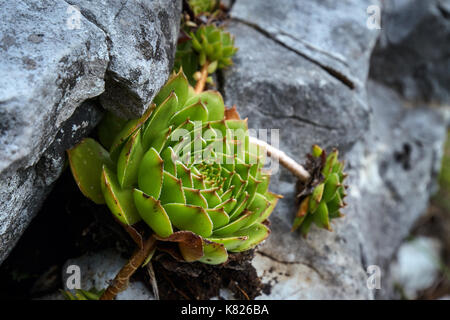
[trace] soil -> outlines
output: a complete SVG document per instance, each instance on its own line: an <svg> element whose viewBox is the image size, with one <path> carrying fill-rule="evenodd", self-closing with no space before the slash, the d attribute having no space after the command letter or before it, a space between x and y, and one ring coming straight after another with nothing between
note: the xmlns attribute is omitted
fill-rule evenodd
<svg viewBox="0 0 450 320"><path fill-rule="evenodd" d="M220 289L225 288L229 289L233 294L234 298L244 300L253 299L261 294L261 292L264 287L257 275L256 271L251 264L254 254L254 250L250 250L246 252L235 254L230 254L228 262L222 265L216 266L207 265L202 263L191 263L179 262L175 260L169 255L164 253L157 256L152 261L156 276L160 298L171 300L203 300L215 297L222 299Z"/></svg>

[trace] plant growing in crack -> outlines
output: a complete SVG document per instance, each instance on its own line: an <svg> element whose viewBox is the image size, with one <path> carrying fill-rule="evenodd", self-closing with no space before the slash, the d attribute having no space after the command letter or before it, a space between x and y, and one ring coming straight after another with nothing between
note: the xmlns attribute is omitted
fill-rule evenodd
<svg viewBox="0 0 450 320"><path fill-rule="evenodd" d="M195 93L181 70L172 76L154 100L153 104L142 118L126 122L122 127L110 116L101 125L101 130L113 133L113 128L121 127L111 145L103 139L99 143L89 137L68 152L71 170L82 193L97 203L105 203L118 221L135 234L134 226L142 219L151 229L152 233L140 246L129 262L119 273L114 282L103 294L101 298L113 298L127 283L130 275L150 257L159 243L173 242L178 244L177 248L166 248L177 258L188 262L197 261L209 264L220 264L227 261L229 252L247 251L268 237L270 230L263 223L272 212L279 197L268 191L269 175L262 170L264 163L263 149L248 142L247 120L227 119L224 103L219 93L212 91Z"/></svg>
<svg viewBox="0 0 450 320"><path fill-rule="evenodd" d="M329 219L339 217L345 194L342 182L345 176L342 172L343 164L337 160L337 150L328 155L315 145L306 169L281 151L249 135L246 119L241 120L235 108L226 108L220 92L205 90L210 74L232 64L231 57L237 52L231 35L210 21L207 25L198 25L194 17L183 22L183 33L178 48L175 67L179 71L173 74L141 118L127 121L108 113L98 128L99 142L87 137L68 152L71 171L82 193L97 204L106 204L116 219L132 237L138 248L99 298L105 300L114 299L116 295L127 287L130 278L139 267L147 265L156 250L165 251L178 260L189 262L197 261L207 264L221 264L226 262L230 253L246 251L255 247L269 236L270 230L266 222L281 196L268 191L270 175L264 168L266 154L277 160L299 178L301 189L299 196L301 203L292 229L299 227L305 237L312 223L330 230ZM74 296L67 294L69 298L97 298L99 294L79 293ZM186 76L182 69L189 70Z"/></svg>

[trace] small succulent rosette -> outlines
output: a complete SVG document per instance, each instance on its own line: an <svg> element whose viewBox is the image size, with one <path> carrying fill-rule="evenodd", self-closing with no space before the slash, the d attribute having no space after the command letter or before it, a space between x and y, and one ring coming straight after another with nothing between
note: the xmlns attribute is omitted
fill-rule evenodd
<svg viewBox="0 0 450 320"><path fill-rule="evenodd" d="M217 8L220 1L218 0L189 0L188 3L195 16L198 16L202 14L207 15L214 13L214 12Z"/></svg>
<svg viewBox="0 0 450 320"><path fill-rule="evenodd" d="M208 62L210 66L208 71L211 75L218 67L220 69L232 65L232 61L231 57L239 50L234 45L234 37L229 33L220 28L213 25L203 25L197 29L195 33L191 31L192 45L193 49L198 53L200 66Z"/></svg>
<svg viewBox="0 0 450 320"><path fill-rule="evenodd" d="M299 181L297 186L299 192L298 196L300 205L292 227L293 230L299 228L302 235L306 237L312 224L331 231L331 220L337 218L344 217L340 210L346 205L344 199L346 195L346 187L343 182L347 176L343 171L345 163L338 160L338 151L334 150L327 156L325 151L315 144L312 148L312 153L308 155L307 169L311 174L311 178L305 183Z"/></svg>
<svg viewBox="0 0 450 320"><path fill-rule="evenodd" d="M90 138L85 139L68 152L71 170L76 181L83 194L98 204L106 204L114 215L122 224L130 226L142 220L153 230L159 240L177 242L180 255L186 261L198 261L210 264L220 264L228 260L228 252L239 252L251 249L268 237L270 231L264 223L273 210L280 196L268 191L269 175L263 170L265 151L249 143L247 120L225 119L225 105L219 92L206 91L196 95L182 71L172 76L156 97L146 113L139 119L125 121L110 114L102 121L98 132L100 143ZM196 241L184 241L186 233L193 235Z"/></svg>
<svg viewBox="0 0 450 320"><path fill-rule="evenodd" d="M199 78L200 74L199 70L206 65L207 74L212 74L218 69L226 68L232 64L232 57L238 50L234 45L234 39L232 35L221 28L212 24L210 25L204 25L200 27L194 32L185 31L177 46L174 66L175 70L183 69L188 78L190 84L194 85ZM211 83L212 79L208 77L208 82Z"/></svg>

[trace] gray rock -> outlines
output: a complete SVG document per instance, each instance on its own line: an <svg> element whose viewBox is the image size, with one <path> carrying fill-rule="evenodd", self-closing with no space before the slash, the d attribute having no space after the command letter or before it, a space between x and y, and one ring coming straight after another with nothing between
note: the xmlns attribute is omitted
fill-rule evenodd
<svg viewBox="0 0 450 320"><path fill-rule="evenodd" d="M383 280L388 279L388 263L418 217L424 213L430 195L434 190L446 129L445 119L437 111L421 108L406 108L407 103L391 90L372 82L367 87L351 89L314 63L274 41L255 28L235 21L228 28L236 37L236 44L239 48L233 67L223 73L221 82L227 106L236 104L242 117L249 117L249 128L280 128L280 148L297 161L303 162L312 144L317 143L327 148L338 147L347 163L350 188L345 211L346 217L333 222L333 233L313 227L306 240L290 230L295 213L295 178L284 169L276 171L271 180L271 190L283 195L271 219L271 236L259 249L253 264L263 280L272 284L271 294L261 296L268 299L366 299L383 296L393 288ZM382 275L382 294L367 287L369 265L379 265Z"/></svg>
<svg viewBox="0 0 450 320"><path fill-rule="evenodd" d="M79 107L70 118L63 123L54 141L35 165L24 168L20 168L12 173L7 172L0 176L0 263L4 260L39 209L46 196L50 191L53 184L62 172L66 161L65 150L69 148L86 136L96 125L100 121L102 114L100 107L93 103L86 102Z"/></svg>
<svg viewBox="0 0 450 320"><path fill-rule="evenodd" d="M388 279L390 261L403 240L407 237L415 221L425 213L430 195L436 190L436 179L439 172L443 147L446 137L446 123L439 113L431 109L417 108L407 108L408 102L404 100L394 91L374 82L368 82L368 98L373 111L370 130L365 138L356 144L347 155L350 178L350 183L348 216L357 224L361 236L365 265L377 265L381 268L384 280ZM382 280L382 290L378 293L380 297L389 297L392 291L392 283Z"/></svg>
<svg viewBox="0 0 450 320"><path fill-rule="evenodd" d="M52 142L62 123L70 117L74 111L84 100L100 95L104 90L104 76L109 60L104 32L84 18L80 16L81 29L70 29L68 25L68 4L62 1L2 1L0 13L1 24L0 29L0 113L0 173L11 172L20 167L25 168L36 163L43 153Z"/></svg>
<svg viewBox="0 0 450 320"><path fill-rule="evenodd" d="M383 2L382 27L380 39L373 54L372 60L371 77L393 87L409 100L416 100L448 103L450 99L450 76L448 71L450 67L450 45L448 40L450 36L450 2L446 0L432 0L428 1L414 0L391 0Z"/></svg>
<svg viewBox="0 0 450 320"><path fill-rule="evenodd" d="M420 292L433 286L438 279L441 268L441 243L436 239L425 237L418 237L402 244L397 253L396 261L392 263L390 272L394 283L402 289L405 298L412 299L416 299Z"/></svg>
<svg viewBox="0 0 450 320"><path fill-rule="evenodd" d="M104 107L123 117L134 118L141 116L167 79L173 65L174 53L178 37L181 4L181 0L161 1L148 1L104 0L100 1L80 0L67 0L67 2L79 8L82 15L106 33L110 62L106 76L106 91L101 96L101 102Z"/></svg>
<svg viewBox="0 0 450 320"><path fill-rule="evenodd" d="M235 65L223 74L223 89L227 105L236 104L241 116L249 118L249 127L258 129L273 128L280 129L280 148L297 161L303 162L312 144L317 143L327 148L336 147L343 149L349 148L369 127L369 109L363 98L363 92L352 90L318 66L300 55L285 48L254 29L241 23L233 22L229 28L230 32L236 36L236 46L240 48L234 60ZM272 293L262 298L279 299L335 299L348 298L363 299L372 298L372 293L366 288L366 275L361 262L361 247L358 240L359 232L351 217L337 222L333 233L313 228L307 240L303 240L298 233L290 233L295 211L295 179L284 168L273 173L270 189L283 195L271 219L271 236L258 251L254 264L263 280L272 284Z"/></svg>
<svg viewBox="0 0 450 320"><path fill-rule="evenodd" d="M65 163L65 151L87 135L98 122L102 113L96 103L81 104L87 100L99 96L105 107L127 116L138 116L167 79L172 64L179 24L181 1L136 1L132 2L108 1L51 1L47 0L19 1L15 2L0 0L0 118L0 263L3 261L40 207L52 185L62 171ZM133 101L132 106L122 101Z"/></svg>
<svg viewBox="0 0 450 320"><path fill-rule="evenodd" d="M352 90L318 66L298 54L281 46L253 28L239 22L234 22L227 28L236 38L235 43L239 50L233 60L235 65L224 73L222 87L227 106L236 104L242 117L249 117L249 128L280 128L280 148L296 160L303 160L306 153L310 151L310 145L299 141L310 141L328 147L348 148L367 130L369 123L369 110L364 98L364 91ZM295 135L285 128L298 128Z"/></svg>
<svg viewBox="0 0 450 320"><path fill-rule="evenodd" d="M344 210L345 218L333 222L333 233L313 228L306 240L300 239L299 235L289 233L295 211L294 202L294 184L287 179L288 174L283 170L271 180L271 190L285 195L272 215L271 236L260 248L254 261L254 265L265 282L272 284L272 293L261 297L268 299L305 299L378 298L392 298L395 284L390 274L390 263L401 243L408 235L415 221L426 212L429 197L435 189L436 178L439 171L442 148L446 135L445 121L435 111L427 109L409 109L404 107L404 101L393 91L375 83L369 83L368 90L369 101L372 108L371 125L366 137L355 144L353 148L345 154L350 187L347 199L348 207ZM381 290L368 290L366 268L372 265L378 266L381 273ZM301 129L289 128L289 135L296 136ZM302 144L311 145L307 140L302 140Z"/></svg>
<svg viewBox="0 0 450 320"><path fill-rule="evenodd" d="M90 131L100 118L100 112L90 104L76 110L84 100L97 96L104 91L104 75L109 60L107 50L105 33L81 16L79 22L85 27L78 29L72 29L68 19L68 4L62 1L17 1L13 3L9 1L1 1L0 49L0 120L0 263L6 257L39 208L51 186L62 170L64 163L64 150Z"/></svg>
<svg viewBox="0 0 450 320"><path fill-rule="evenodd" d="M326 71L350 87L363 87L367 77L370 55L379 31L367 28L366 23L368 17L366 10L371 5L377 5L378 1L365 0L361 1L352 0L338 1L331 0L321 1L305 1L287 0L275 1L237 0L234 4L231 14L233 18L255 27L284 46L312 61Z"/></svg>

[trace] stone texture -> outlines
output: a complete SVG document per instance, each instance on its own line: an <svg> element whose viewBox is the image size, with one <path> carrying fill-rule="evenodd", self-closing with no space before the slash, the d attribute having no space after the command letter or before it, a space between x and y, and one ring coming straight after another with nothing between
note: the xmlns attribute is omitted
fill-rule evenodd
<svg viewBox="0 0 450 320"><path fill-rule="evenodd" d="M283 47L254 29L236 21L229 28L230 32L236 36L236 45L239 50L234 60L235 65L223 74L223 89L227 105L236 104L241 116L249 118L249 127L257 129L280 129L280 148L296 160L302 162L314 142L328 148L333 146L347 150L368 128L370 111L363 98L363 92L352 90L320 67L294 52ZM298 234L290 232L295 212L295 178L282 168L273 174L270 189L283 195L271 219L271 236L260 248L254 263L260 275L273 285L271 294L262 298L281 299L338 299L345 298L364 299L371 298L372 294L366 287L366 276L361 261L362 256L357 227L350 217L336 222L335 233L314 229L305 241ZM270 269L274 269L275 273L271 274Z"/></svg>
<svg viewBox="0 0 450 320"><path fill-rule="evenodd" d="M450 2L446 0L431 0L427 1L415 0L391 0L383 2L382 26L381 35L377 46L373 54L372 62L371 77L393 87L409 100L416 100L449 103L450 99L450 50L449 38L450 34Z"/></svg>
<svg viewBox="0 0 450 320"><path fill-rule="evenodd" d="M139 116L168 77L172 64L179 25L181 0L165 1L51 1L47 0L15 1L0 0L0 134L0 264L5 258L40 207L52 185L62 171L65 163L65 151L90 132L100 119L102 113L97 102L83 103L99 96L105 107L127 116ZM129 105L124 100L134 102Z"/></svg>
<svg viewBox="0 0 450 320"><path fill-rule="evenodd" d="M1 1L0 18L2 22L0 26L0 70L1 74L0 81L0 173L11 172L20 167L27 167L37 162L46 148L51 144L62 122L68 119L74 111L84 100L100 95L104 90L104 75L109 60L104 32L82 17L80 17L83 28L70 30L67 26L67 12L68 4L62 1Z"/></svg>
<svg viewBox="0 0 450 320"><path fill-rule="evenodd" d="M87 0L66 0L70 4L78 7L82 15L106 33L110 62L106 76L106 92L101 95L101 102L104 107L123 117L136 118L143 114L149 104L167 79L173 65L174 53L178 36L181 7L181 1L177 0L165 1L146 1L108 0L95 1Z"/></svg>
<svg viewBox="0 0 450 320"><path fill-rule="evenodd" d="M443 146L446 138L446 121L437 111L422 107L410 108L410 103L401 98L395 91L374 82L368 82L368 98L373 111L370 130L365 138L356 144L347 157L351 176L350 181L351 187L348 201L350 205L347 211L358 226L361 236L364 253L364 264L369 265L379 265L382 271L384 281L381 290L377 293L379 297L390 297L393 283L389 281L389 264L393 256L417 219L426 212L430 195L436 190L436 179L439 172Z"/></svg>
<svg viewBox="0 0 450 320"><path fill-rule="evenodd" d="M378 5L378 1L366 0L362 1L348 0L336 1L332 0L318 1L302 1L290 0L270 1L248 0L236 0L233 6L231 14L232 18L253 26L283 45L312 61L350 87L363 87L367 76L371 49L374 45L378 34L377 30L369 30L366 25L367 16L366 11L369 5Z"/></svg>
<svg viewBox="0 0 450 320"><path fill-rule="evenodd" d="M428 204L429 195L436 191L436 179L439 172L443 146L446 136L446 123L438 113L433 110L418 107L414 108L407 108L408 102L404 100L394 91L374 82L368 82L368 98L373 110L371 128L365 139L357 144L348 156L355 178L350 194L354 203L359 203L355 209L360 220L360 228L366 239L365 249L372 264L384 264L388 262L404 237L408 235L409 229L419 216L424 213Z"/></svg>
<svg viewBox="0 0 450 320"><path fill-rule="evenodd" d="M72 265L80 267L81 278L80 279L81 289L88 289L95 288L99 290L106 288L108 284L116 275L121 268L126 264L127 260L121 257L116 250L108 249L103 251L95 253L89 253L80 257L68 260L62 269L62 277L64 286L64 290L67 290L67 278L73 273L67 274L68 267ZM142 282L135 281L137 282L131 282L126 290L117 295L116 300L154 300L153 294L149 290ZM50 295L47 299L52 300L59 298L58 296Z"/></svg>
<svg viewBox="0 0 450 320"><path fill-rule="evenodd" d="M99 106L91 102L82 104L74 113L71 117L62 124L52 144L48 147L43 156L39 159L35 165L21 168L11 173L7 172L0 176L0 263L4 260L39 209L46 196L50 191L53 184L62 172L64 168L66 158L65 154L65 150L71 147L89 133L101 119L102 112Z"/></svg>
<svg viewBox="0 0 450 320"><path fill-rule="evenodd" d="M281 46L254 29L238 21L229 25L228 29L236 38L235 43L239 50L233 60L235 65L224 73L222 87L227 106L237 103L239 111L243 117L249 117L249 128L280 128L280 148L297 160L301 160L310 147L306 144L298 144L299 139L313 141L326 147L336 146L342 148L347 148L358 139L369 126L369 109L365 101L363 91L352 90L318 66L292 51ZM283 128L299 128L295 136Z"/></svg>
<svg viewBox="0 0 450 320"><path fill-rule="evenodd" d="M413 107L393 91L373 82L351 89L312 60L279 42L257 27L235 21L228 28L236 37L236 44L239 50L234 60L235 65L219 77L227 105L236 104L242 117L249 117L249 128L280 129L280 148L296 160L302 162L311 145L317 143L328 149L338 147L347 163L350 187L345 219L333 221L333 233L313 227L307 239L302 239L298 233L289 233L295 213L295 179L284 169L276 171L271 182L271 190L283 195L271 219L271 236L259 249L253 264L263 280L272 284L272 293L260 297L268 299L370 299L374 297L384 297L393 288L386 283L390 260L416 220L425 211L429 196L433 192L446 130L446 122L440 113L417 105ZM382 292L371 290L367 287L368 265L379 265L382 275ZM363 68L370 68L367 59ZM232 9L236 12L238 1Z"/></svg>

